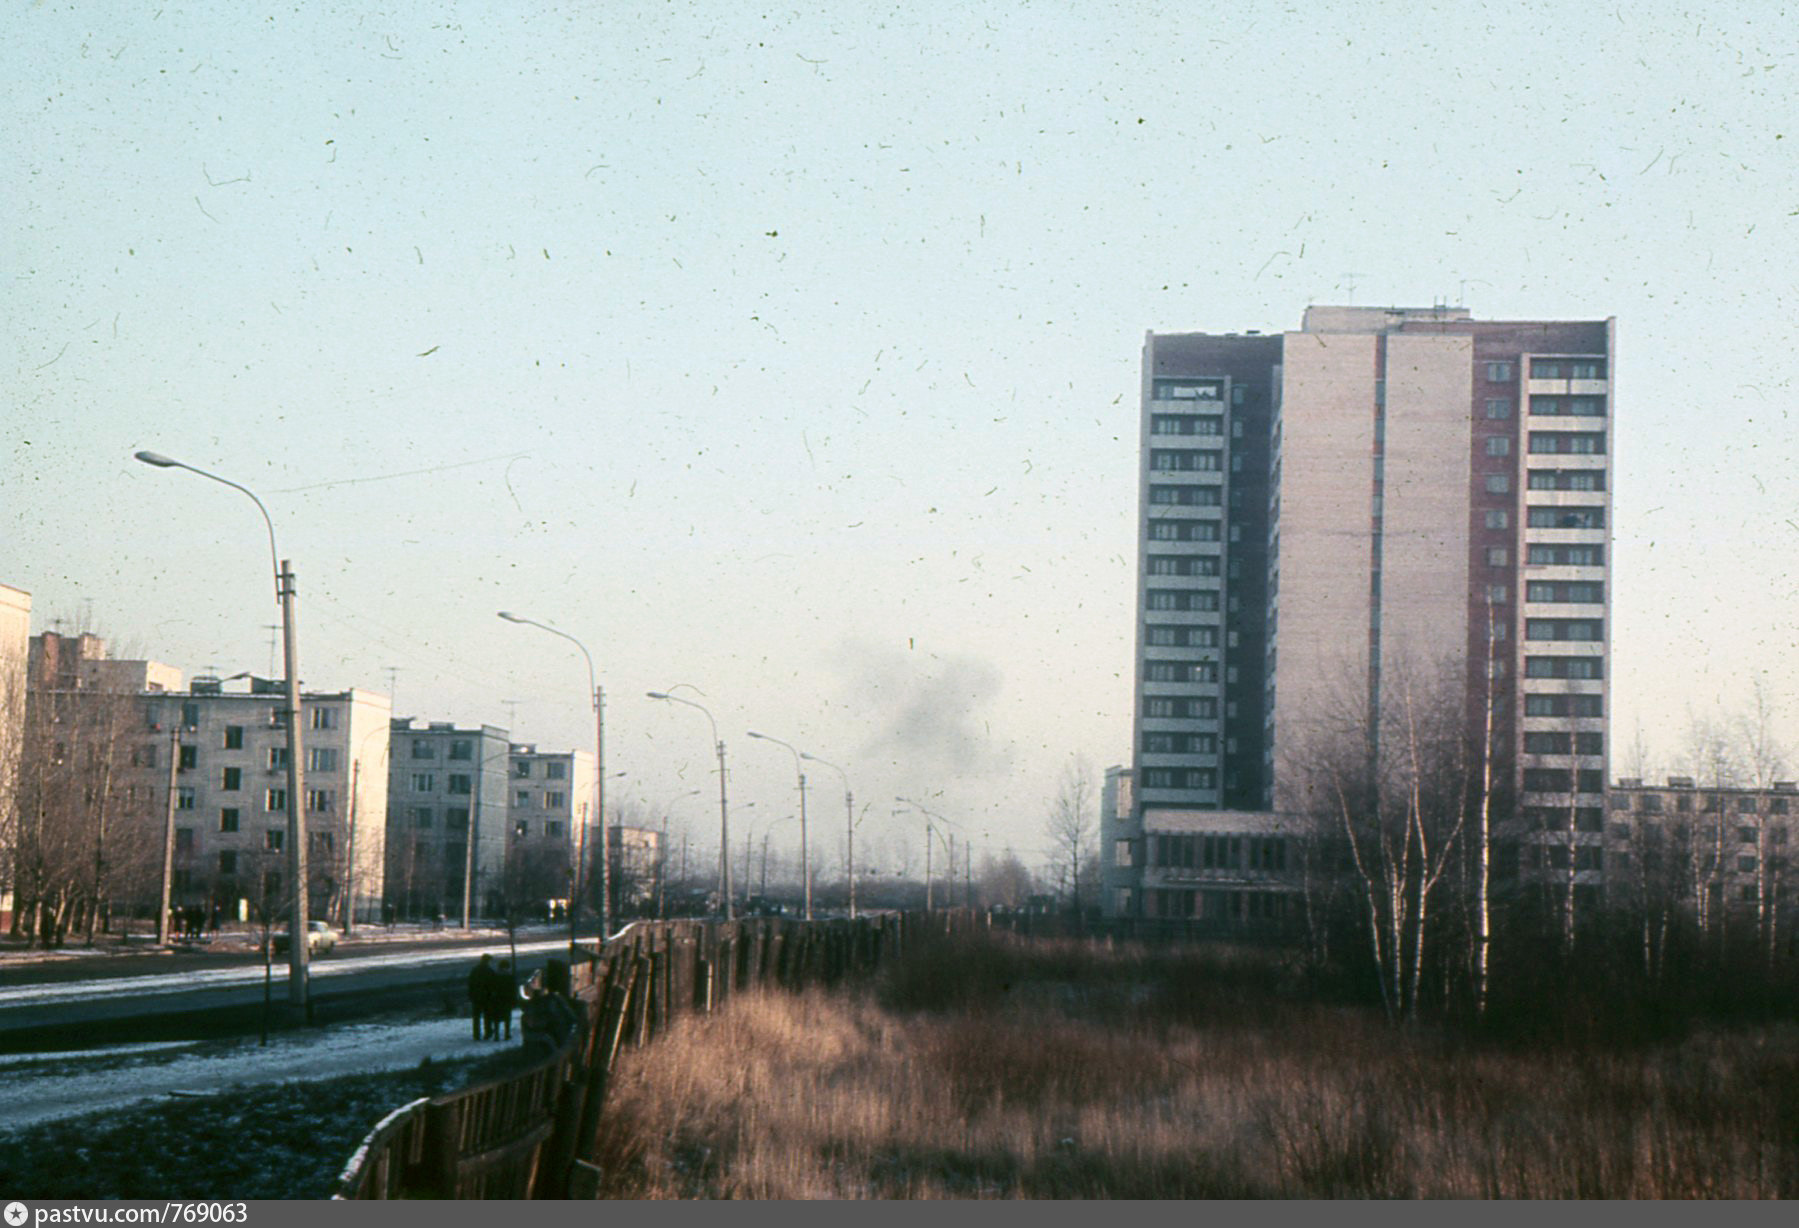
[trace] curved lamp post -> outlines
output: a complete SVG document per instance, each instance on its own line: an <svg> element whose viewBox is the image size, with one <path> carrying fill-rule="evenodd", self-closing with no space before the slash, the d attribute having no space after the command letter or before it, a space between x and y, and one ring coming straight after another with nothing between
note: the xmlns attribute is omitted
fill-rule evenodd
<svg viewBox="0 0 1799 1228"><path fill-rule="evenodd" d="M595 822L599 829L600 907L600 935L602 943L611 934L611 863L604 817L604 735L603 692L598 683L592 656L580 641L567 633L543 623L502 610L497 617L512 623L537 627L572 643L581 653L586 663L595 716ZM577 930L582 876L586 862L585 844L588 824L580 824L575 841L575 869L571 885L570 912L570 960L578 954Z"/></svg>
<svg viewBox="0 0 1799 1228"><path fill-rule="evenodd" d="M236 490L250 498L264 519L268 534L277 600L282 613L285 680L285 712L287 731L287 822L288 870L293 883L288 922L289 952L289 999L295 1006L308 1006L309 949L307 939L309 913L306 835L303 806L301 708L297 670L296 593L291 563L279 558L272 521L262 501L248 487L152 451L137 451L134 459L153 467L183 469Z"/></svg>
<svg viewBox="0 0 1799 1228"><path fill-rule="evenodd" d="M842 768L817 756L802 751L799 756L803 760L815 762L836 772L843 781L846 812L846 871L848 902L848 916L853 921L857 916L856 891L853 854L854 832L857 825L853 813L853 797L846 774Z"/></svg>
<svg viewBox="0 0 1799 1228"><path fill-rule="evenodd" d="M751 730L747 735L751 738L767 741L785 748L792 754L798 778L802 884L803 890L803 919L810 922L813 918L812 891L812 880L810 872L806 802L806 780L801 761L804 756L798 749L783 740Z"/></svg>
<svg viewBox="0 0 1799 1228"><path fill-rule="evenodd" d="M726 783L726 754L724 742L718 737L716 723L710 711L698 703L664 692L646 692L647 698L681 704L699 710L706 718L712 731L719 767L720 831L719 893L723 919L728 922L733 919L729 861L727 788Z"/></svg>

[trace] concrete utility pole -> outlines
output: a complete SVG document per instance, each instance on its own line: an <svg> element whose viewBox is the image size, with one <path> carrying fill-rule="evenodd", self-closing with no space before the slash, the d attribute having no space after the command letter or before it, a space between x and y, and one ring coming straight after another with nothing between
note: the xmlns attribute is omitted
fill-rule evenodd
<svg viewBox="0 0 1799 1228"><path fill-rule="evenodd" d="M808 921L813 920L812 878L810 872L806 801L806 779L801 763L804 756L793 745L772 736L751 731L749 737L767 741L786 748L793 756L798 780L801 845L801 867L803 894L803 918Z"/></svg>
<svg viewBox="0 0 1799 1228"><path fill-rule="evenodd" d="M844 797L846 809L846 868L848 917L853 920L857 917L856 884L854 869L854 835L857 824L853 813L853 799L846 773L841 767L812 754L801 752L800 758L820 764L838 773L844 784Z"/></svg>
<svg viewBox="0 0 1799 1228"><path fill-rule="evenodd" d="M547 624L501 610L497 616L507 621L539 628L570 642L580 651L586 663L595 719L595 771L593 824L597 826L599 834L600 897L599 906L600 933L602 943L611 933L612 874L610 850L604 810L604 695L597 678L592 656L580 640ZM576 851L575 866L571 881L570 918L570 958L577 955L576 929L586 854L587 824L583 823L578 832L572 834Z"/></svg>
<svg viewBox="0 0 1799 1228"><path fill-rule="evenodd" d="M279 558L272 521L262 501L249 488L155 452L141 451L134 454L138 461L159 468L180 468L235 489L252 500L265 521L275 576L277 600L281 608L286 679L283 712L287 727L287 861L291 879L289 917L289 997L292 1004L302 1007L308 1006L309 979L307 850L303 792L301 715L297 655L296 583L290 561Z"/></svg>
<svg viewBox="0 0 1799 1228"><path fill-rule="evenodd" d="M731 896L731 883L727 789L726 752L725 742L717 736L716 722L708 709L698 703L664 692L647 692L647 697L661 701L678 703L698 710L706 717L713 735L718 763L720 814L720 826L718 890L722 917L727 923L733 919L733 906Z"/></svg>
<svg viewBox="0 0 1799 1228"><path fill-rule="evenodd" d="M157 945L167 945L170 939L170 918L175 830L178 790L179 749L180 720L171 721L170 751L165 818L165 826L157 936Z"/></svg>

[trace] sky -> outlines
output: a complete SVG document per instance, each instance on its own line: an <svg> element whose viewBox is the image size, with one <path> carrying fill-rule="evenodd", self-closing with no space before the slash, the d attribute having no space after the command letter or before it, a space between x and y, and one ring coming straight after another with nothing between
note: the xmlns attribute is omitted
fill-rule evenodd
<svg viewBox="0 0 1799 1228"><path fill-rule="evenodd" d="M588 645L606 694L608 796L717 848L713 737L701 713L644 697L667 688L708 707L727 746L734 837L793 842L794 760L755 729L842 767L854 792L863 864L920 870L924 831L893 799L915 798L984 852L1044 853L1043 820L1066 765L1129 762L1139 358L1145 331L1293 330L1308 303L1465 304L1481 319L1618 319L1614 438L1614 771L1640 732L1652 768L1678 770L1688 717L1741 712L1760 677L1799 749L1793 607L1799 507L1792 253L1799 244L1799 68L1787 5L943 3L803 12L730 3L442 4L19 4L1 9L0 227L0 581L32 592L35 630L84 626L192 673L270 672L274 602L265 532L248 499L190 474L136 464L134 450L158 451L256 490L299 577L301 678L309 689L392 692L398 716L499 725L547 749L592 746L586 666L564 640L495 618L504 609L559 627ZM837 873L846 818L838 776L811 771L814 855Z"/></svg>

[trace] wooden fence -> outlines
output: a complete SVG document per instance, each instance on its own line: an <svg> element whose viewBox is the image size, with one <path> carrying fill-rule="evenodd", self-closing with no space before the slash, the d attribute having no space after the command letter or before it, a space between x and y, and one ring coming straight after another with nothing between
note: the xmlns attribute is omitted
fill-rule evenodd
<svg viewBox="0 0 1799 1228"><path fill-rule="evenodd" d="M623 1045L644 1045L687 1011L711 1012L736 993L768 986L796 989L864 973L901 953L906 929L926 923L945 928L968 922L966 915L935 913L805 922L763 917L733 922L685 921L634 923L590 955L587 964L571 970L573 995L586 1007L582 1024L564 1048L521 1071L448 1094L418 1100L394 1110L362 1141L339 1178L338 1199L456 1198L461 1199L557 1198L591 1196L596 1172L588 1163L617 1055Z"/></svg>

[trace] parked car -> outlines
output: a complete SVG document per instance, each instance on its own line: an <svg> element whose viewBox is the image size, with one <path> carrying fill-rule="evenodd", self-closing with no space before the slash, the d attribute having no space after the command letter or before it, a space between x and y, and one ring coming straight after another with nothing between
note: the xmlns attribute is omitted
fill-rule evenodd
<svg viewBox="0 0 1799 1228"><path fill-rule="evenodd" d="M341 933L327 922L314 920L308 923L307 941L309 953L313 955L323 955L331 953ZM287 954L288 946L288 936L284 931L275 933L272 937L273 953L277 955Z"/></svg>

